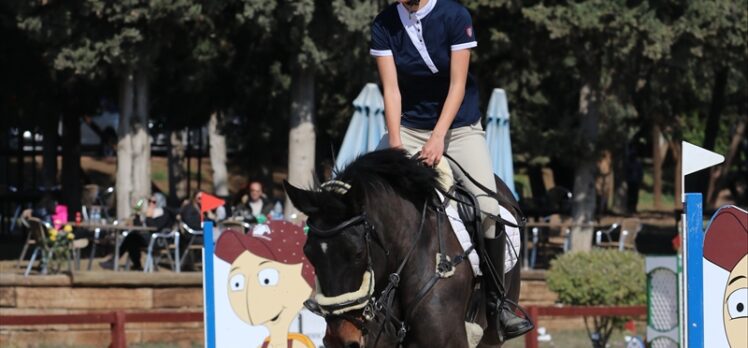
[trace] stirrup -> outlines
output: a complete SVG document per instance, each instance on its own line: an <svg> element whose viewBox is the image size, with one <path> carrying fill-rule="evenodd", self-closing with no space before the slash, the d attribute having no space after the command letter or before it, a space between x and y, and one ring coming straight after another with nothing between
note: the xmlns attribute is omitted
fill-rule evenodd
<svg viewBox="0 0 748 348"><path fill-rule="evenodd" d="M496 313L495 323L496 325L497 335L500 342L503 342L523 335L534 329L535 325L532 321L528 313L520 306L516 303L505 298L503 301L499 301L499 303L495 309ZM530 325L516 332L507 332L501 319L502 314L505 310L510 312L518 318L526 321ZM516 310L518 308L522 315L517 315Z"/></svg>

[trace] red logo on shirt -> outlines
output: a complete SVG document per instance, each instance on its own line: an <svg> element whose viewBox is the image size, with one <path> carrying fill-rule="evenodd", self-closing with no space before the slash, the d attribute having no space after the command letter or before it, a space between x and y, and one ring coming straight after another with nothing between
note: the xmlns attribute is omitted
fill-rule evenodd
<svg viewBox="0 0 748 348"><path fill-rule="evenodd" d="M466 27L466 33L468 37L472 37L473 35L473 31L472 26L468 26L470 27Z"/></svg>

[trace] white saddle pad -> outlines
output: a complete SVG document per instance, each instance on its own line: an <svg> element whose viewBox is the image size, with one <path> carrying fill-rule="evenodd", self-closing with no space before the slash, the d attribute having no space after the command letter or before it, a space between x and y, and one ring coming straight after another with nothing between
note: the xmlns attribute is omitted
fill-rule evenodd
<svg viewBox="0 0 748 348"><path fill-rule="evenodd" d="M508 247L505 248L504 265L505 274L509 272L517 262L520 249L520 232L518 228L514 227L506 226L507 240ZM453 230L464 251L471 246L471 242L469 234L464 225L456 209L451 204L446 207L446 212ZM479 257L474 249L468 256L473 272L476 276L482 274L479 265ZM502 218L516 225L517 222L513 215L505 207L500 207L500 214ZM437 192L442 202L445 198L441 193Z"/></svg>

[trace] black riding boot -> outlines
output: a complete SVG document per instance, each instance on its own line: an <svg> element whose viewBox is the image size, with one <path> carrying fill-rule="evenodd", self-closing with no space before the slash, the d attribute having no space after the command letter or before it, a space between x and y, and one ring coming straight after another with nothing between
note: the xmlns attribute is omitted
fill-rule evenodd
<svg viewBox="0 0 748 348"><path fill-rule="evenodd" d="M504 300L506 292L504 281L504 257L505 253L506 237L505 233L497 230L499 237L492 239L484 238L485 246L488 259L493 266L498 276L498 285L494 282L490 274L484 273L484 277L486 286L487 302L487 313L489 317L493 318L499 338L502 342L522 335L533 329L534 325L528 320L515 314L514 310Z"/></svg>

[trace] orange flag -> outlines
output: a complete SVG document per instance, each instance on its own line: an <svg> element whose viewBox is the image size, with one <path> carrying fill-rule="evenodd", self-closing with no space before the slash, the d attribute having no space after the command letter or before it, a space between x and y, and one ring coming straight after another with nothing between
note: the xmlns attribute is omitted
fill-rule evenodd
<svg viewBox="0 0 748 348"><path fill-rule="evenodd" d="M225 204L224 200L212 195L202 192L200 197L201 201L200 203L201 209L201 214L212 210Z"/></svg>

